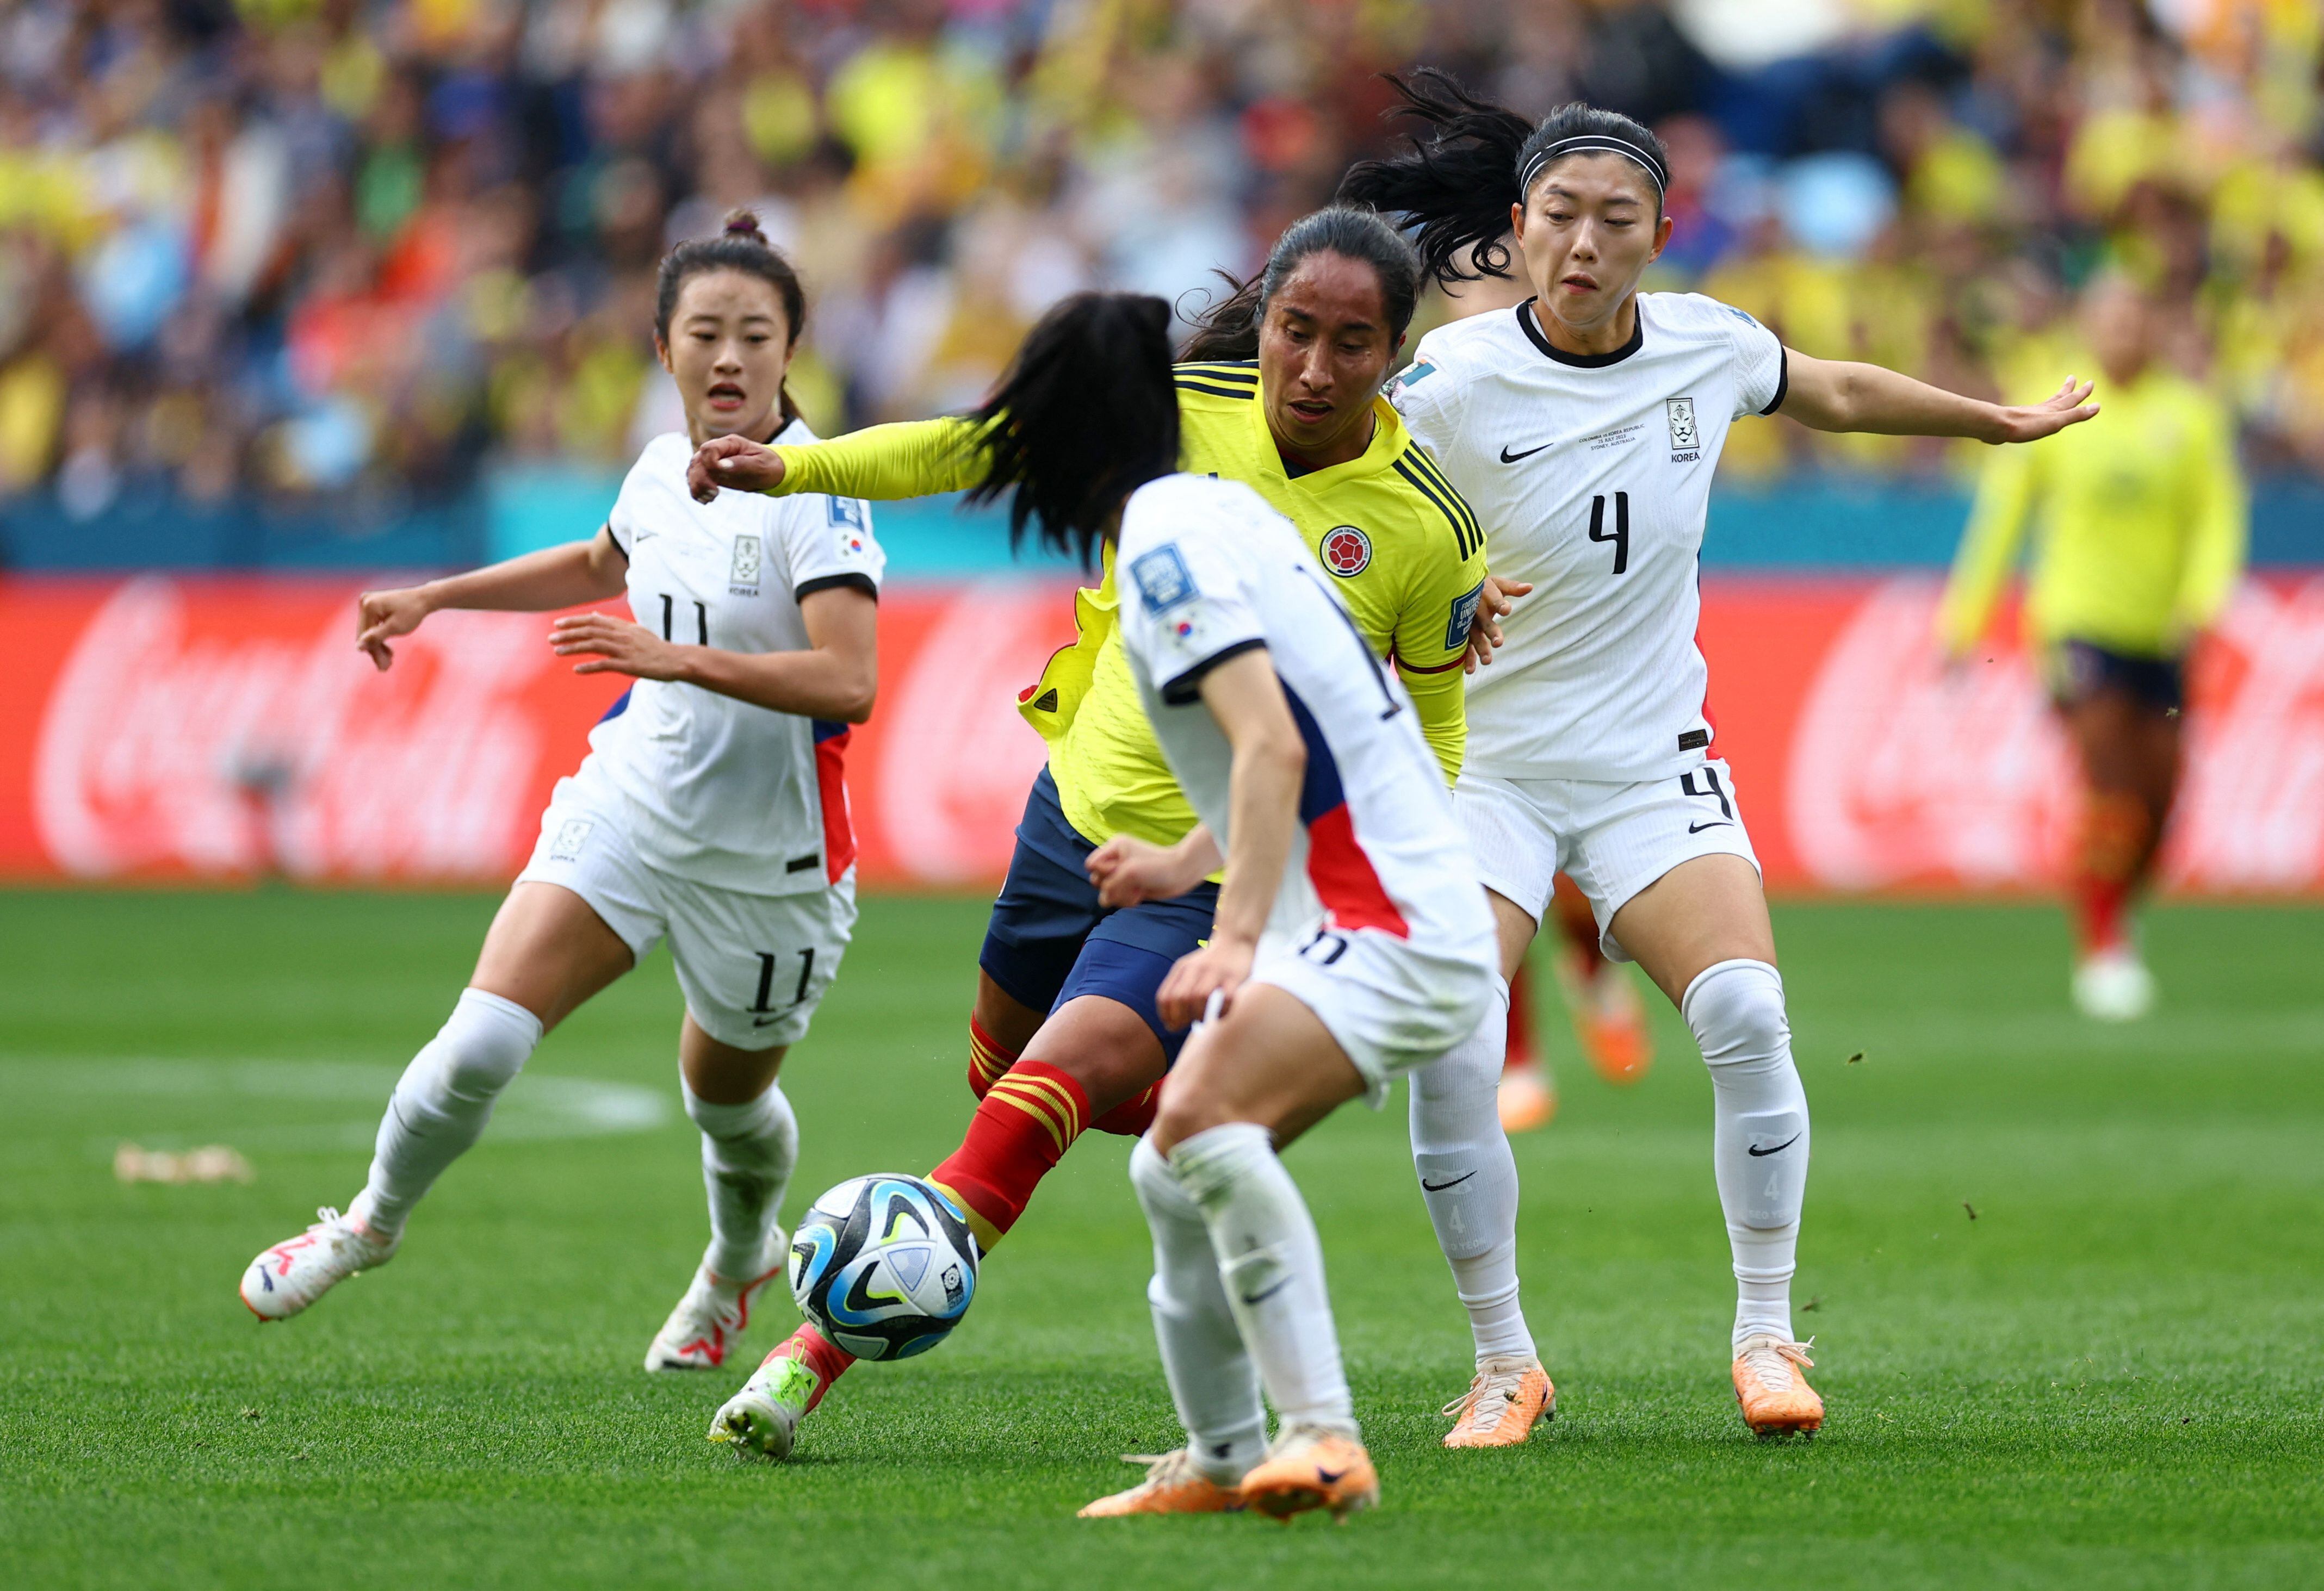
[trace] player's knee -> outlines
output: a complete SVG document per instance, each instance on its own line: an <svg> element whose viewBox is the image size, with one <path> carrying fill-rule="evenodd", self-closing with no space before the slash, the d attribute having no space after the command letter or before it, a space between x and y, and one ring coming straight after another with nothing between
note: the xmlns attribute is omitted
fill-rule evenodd
<svg viewBox="0 0 2324 1591"><path fill-rule="evenodd" d="M444 1053L443 1087L454 1098L487 1101L509 1086L538 1044L543 1032L538 1016L514 1002L480 989L466 989L437 1039Z"/></svg>
<svg viewBox="0 0 2324 1591"><path fill-rule="evenodd" d="M1149 1136L1139 1140L1132 1149L1129 1166L1130 1181L1142 1208L1152 1220L1196 1213L1164 1153Z"/></svg>
<svg viewBox="0 0 2324 1591"><path fill-rule="evenodd" d="M1781 978L1775 967L1758 960L1738 959L1716 963L1697 976L1686 990L1680 1007L1708 1063L1714 1067L1788 1057L1790 1035Z"/></svg>

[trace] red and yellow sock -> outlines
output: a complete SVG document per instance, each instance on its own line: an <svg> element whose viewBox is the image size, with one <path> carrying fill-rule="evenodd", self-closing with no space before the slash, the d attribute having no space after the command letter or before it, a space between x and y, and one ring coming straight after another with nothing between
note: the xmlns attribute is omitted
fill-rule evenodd
<svg viewBox="0 0 2324 1591"><path fill-rule="evenodd" d="M1062 1070L1038 1061L1019 1061L993 1083L979 1105L960 1146L931 1173L929 1178L960 1202L981 1245L990 1250L1021 1215L1035 1188L1086 1127L1090 1103L1081 1085Z"/></svg>
<svg viewBox="0 0 2324 1591"><path fill-rule="evenodd" d="M981 1101L993 1085L1018 1060L1017 1054L1001 1045L985 1032L972 1014L970 1021L970 1052L968 1079L972 1093Z"/></svg>
<svg viewBox="0 0 2324 1591"><path fill-rule="evenodd" d="M1152 1125L1157 1114L1163 1080L1158 1080L1137 1095L1111 1110L1090 1124L1093 1129L1134 1138L1142 1136Z"/></svg>
<svg viewBox="0 0 2324 1591"><path fill-rule="evenodd" d="M2125 940L2124 920L2129 898L2150 851L2153 822L2145 804L2135 796L2114 792L2092 792L2084 809L2078 868L2072 884L2080 951L2086 956L2118 947Z"/></svg>
<svg viewBox="0 0 2324 1591"><path fill-rule="evenodd" d="M854 1356L829 1342L812 1323L803 1323L767 1356L770 1361L779 1356L798 1360L815 1373L818 1382L817 1389L808 1401L805 1412L811 1412L838 1377L856 1362Z"/></svg>

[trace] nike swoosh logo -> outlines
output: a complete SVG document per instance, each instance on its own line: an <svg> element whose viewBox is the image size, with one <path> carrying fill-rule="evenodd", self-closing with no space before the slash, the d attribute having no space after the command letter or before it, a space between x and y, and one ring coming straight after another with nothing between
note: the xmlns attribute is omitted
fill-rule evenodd
<svg viewBox="0 0 2324 1591"><path fill-rule="evenodd" d="M1693 834L1713 827L1733 826L1730 822L1720 820L1690 824L1688 833Z"/></svg>
<svg viewBox="0 0 2324 1591"><path fill-rule="evenodd" d="M1473 1170L1470 1173L1441 1183L1431 1183L1423 1178L1422 1184L1425 1191L1432 1192L1443 1191L1458 1185L1477 1174Z"/></svg>
<svg viewBox="0 0 2324 1591"><path fill-rule="evenodd" d="M1326 1470L1320 1467L1316 1470L1316 1477L1321 1484L1327 1485L1334 1485L1343 1477L1347 1472L1345 1469L1336 1470Z"/></svg>
<svg viewBox="0 0 2324 1591"><path fill-rule="evenodd" d="M1520 452L1512 453L1505 445L1500 454L1500 461L1504 464L1512 464L1544 450L1554 444L1544 444Z"/></svg>
<svg viewBox="0 0 2324 1591"><path fill-rule="evenodd" d="M1768 1148L1762 1148L1757 1145L1748 1146L1748 1154L1754 1157L1760 1157L1779 1153L1797 1141L1799 1135L1795 1134L1792 1139L1787 1140L1783 1144Z"/></svg>
<svg viewBox="0 0 2324 1591"><path fill-rule="evenodd" d="M754 1018L752 1024L754 1028L762 1027L780 1019L780 1014L774 1016Z"/></svg>
<svg viewBox="0 0 2324 1591"><path fill-rule="evenodd" d="M1248 1306L1255 1306L1288 1286L1292 1278L1286 1275L1272 1286L1255 1295L1245 1295L1242 1301Z"/></svg>

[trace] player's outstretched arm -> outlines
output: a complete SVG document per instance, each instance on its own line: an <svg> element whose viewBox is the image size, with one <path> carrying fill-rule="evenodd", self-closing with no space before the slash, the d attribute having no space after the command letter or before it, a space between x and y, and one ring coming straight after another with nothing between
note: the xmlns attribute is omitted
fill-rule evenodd
<svg viewBox="0 0 2324 1591"><path fill-rule="evenodd" d="M414 586L363 593L358 599L358 648L368 654L383 672L392 665L392 639L412 632L433 612L447 609L545 612L618 596L624 589L628 560L608 529L601 529L595 538L528 554L476 570Z"/></svg>
<svg viewBox="0 0 2324 1591"><path fill-rule="evenodd" d="M874 704L877 685L876 601L869 592L851 586L835 586L811 593L799 602L809 647L803 650L752 654L669 641L650 629L600 612L564 616L552 624L551 647L558 655L582 658L573 670L577 675L605 673L689 684L783 713L844 722L868 722Z"/></svg>
<svg viewBox="0 0 2324 1591"><path fill-rule="evenodd" d="M723 487L779 495L813 492L879 501L893 501L967 489L979 478L979 455L972 445L973 428L959 418L943 418L875 426L826 441L769 446L733 435L703 443L688 465L688 489L699 502L709 503Z"/></svg>
<svg viewBox="0 0 2324 1591"><path fill-rule="evenodd" d="M2035 441L2098 414L2099 405L2089 400L2093 384L2069 377L2058 391L2042 404L1999 405L1950 392L1874 364L1814 359L1786 349L1788 382L1779 412L1812 428L1826 431L1968 437L1996 445Z"/></svg>
<svg viewBox="0 0 2324 1591"><path fill-rule="evenodd" d="M1306 750L1265 647L1240 653L1209 670L1201 679L1200 694L1231 748L1229 822L1231 838L1210 941L1176 963L1157 991L1157 1012L1171 1027L1186 1027L1202 1016L1213 992L1222 997L1221 1011L1226 1010L1249 973L1289 856L1297 821L1297 801L1306 763Z"/></svg>

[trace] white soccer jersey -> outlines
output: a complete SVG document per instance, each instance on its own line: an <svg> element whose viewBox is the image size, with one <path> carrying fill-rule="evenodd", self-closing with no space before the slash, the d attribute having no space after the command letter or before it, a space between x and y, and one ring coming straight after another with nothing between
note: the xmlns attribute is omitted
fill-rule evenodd
<svg viewBox="0 0 2324 1591"><path fill-rule="evenodd" d="M578 777L607 779L634 820L630 840L650 866L679 878L748 893L780 895L823 887L842 877L855 855L841 769L850 726L779 713L687 684L641 680L591 734L592 751ZM693 501L685 478L694 449L684 435L668 434L650 442L625 480L606 527L628 556L627 594L635 620L671 640L750 654L805 649L809 644L799 607L802 596L834 585L854 585L876 595L885 562L861 501L810 494L778 498L726 490L706 506ZM804 422L794 421L775 440L788 444L815 440Z"/></svg>
<svg viewBox="0 0 2324 1591"><path fill-rule="evenodd" d="M1231 747L1199 697L1200 680L1210 667L1253 648L1267 648L1305 741L1307 759L1295 846L1268 930L1271 938L1309 933L1323 924L1342 931L1373 929L1442 952L1489 955L1492 927L1439 767L1424 742L1405 689L1370 652L1295 528L1244 484L1178 474L1145 484L1127 501L1115 564L1124 589L1121 620L1125 654L1159 743L1188 800L1224 849L1228 845Z"/></svg>
<svg viewBox="0 0 2324 1591"><path fill-rule="evenodd" d="M1535 584L1504 624L1507 645L1469 685L1467 769L1500 777L1637 781L1684 772L1711 754L1706 667L1697 645L1699 558L1713 471L1732 419L1777 408L1786 387L1785 354L1775 336L1745 313L1699 294L1638 294L1636 334L1627 347L1601 356L1570 355L1551 346L1526 305L1450 324L1425 336L1390 398L1485 525L1491 573Z"/></svg>

